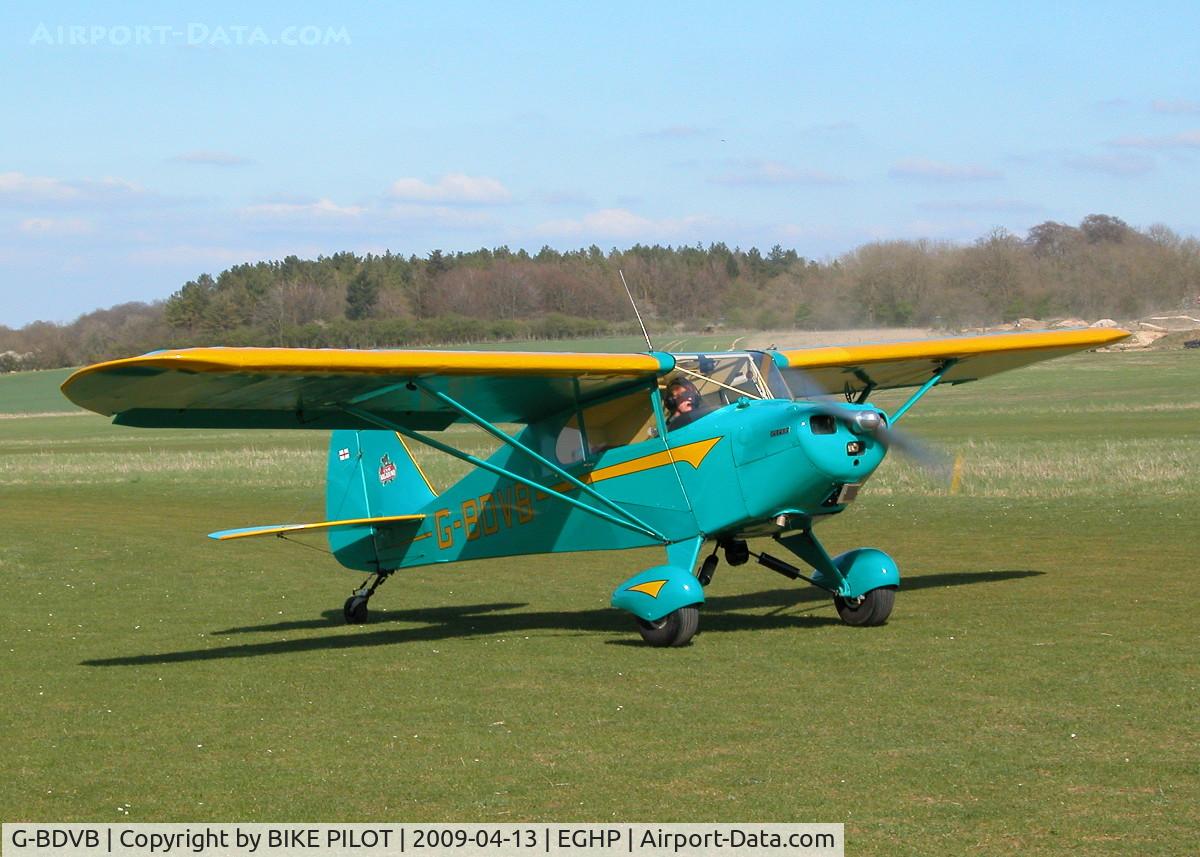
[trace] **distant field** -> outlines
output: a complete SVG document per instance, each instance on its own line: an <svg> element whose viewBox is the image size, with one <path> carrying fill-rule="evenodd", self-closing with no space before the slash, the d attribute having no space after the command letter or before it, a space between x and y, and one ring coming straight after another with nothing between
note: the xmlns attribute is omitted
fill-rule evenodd
<svg viewBox="0 0 1200 857"><path fill-rule="evenodd" d="M0 374L0 414L54 413L80 410L60 394L59 387L74 370L68 369Z"/></svg>
<svg viewBox="0 0 1200 857"><path fill-rule="evenodd" d="M491 342L445 347L466 349L586 352L646 352L646 340L641 336L627 336L561 340L555 341L539 340L504 342ZM708 350L728 350L734 347L734 342L744 342L748 333L741 331L724 331L711 334L681 333L652 333L651 340L656 350L679 352L688 352Z"/></svg>
<svg viewBox="0 0 1200 857"><path fill-rule="evenodd" d="M963 455L963 480L957 496L898 460L886 462L850 511L821 527L831 549L873 544L895 555L906 578L891 622L882 628L846 628L823 596L755 566L719 567L694 645L670 651L643 648L625 617L606 607L614 584L661 559L656 551L562 555L416 570L391 579L375 598L372 624L343 626L340 605L357 578L324 555L290 543L218 544L202 537L215 528L319 517L325 434L167 431L120 429L95 416L0 418L0 817L8 820L845 821L850 855L971 854L1177 855L1194 853L1200 822L1200 708L1195 571L1200 515L1200 353L1185 351L1081 355L929 395L906 420L907 427ZM0 410L51 411L63 372L0 377ZM426 455L434 484L455 478L459 466Z"/></svg>

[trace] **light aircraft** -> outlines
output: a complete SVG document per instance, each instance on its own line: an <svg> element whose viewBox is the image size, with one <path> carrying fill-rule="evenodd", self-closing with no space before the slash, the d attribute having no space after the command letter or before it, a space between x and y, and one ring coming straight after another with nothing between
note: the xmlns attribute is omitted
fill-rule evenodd
<svg viewBox="0 0 1200 857"><path fill-rule="evenodd" d="M988 335L844 347L676 354L654 351L620 354L240 348L196 348L164 351L83 367L62 385L67 398L126 427L329 430L325 521L244 528L212 533L219 540L325 530L333 555L345 567L367 574L343 605L348 623L366 622L369 601L383 581L402 569L439 563L530 554L659 546L665 561L618 584L611 605L631 613L644 640L654 646L685 646L699 629L699 611L722 552L730 566L756 560L791 579L802 579L828 592L842 620L851 625L882 625L891 614L901 575L895 562L881 550L862 546L832 557L816 536L815 524L848 508L891 447L907 445L893 427L933 387L963 383L1053 357L1110 344L1128 336L1124 330L1085 329ZM422 444L470 464L466 477L439 493L410 454L410 443ZM436 433L465 422L498 439L498 451L485 459L466 452ZM916 388L890 415L867 400L876 390ZM750 537L770 537L803 565L749 550Z"/></svg>

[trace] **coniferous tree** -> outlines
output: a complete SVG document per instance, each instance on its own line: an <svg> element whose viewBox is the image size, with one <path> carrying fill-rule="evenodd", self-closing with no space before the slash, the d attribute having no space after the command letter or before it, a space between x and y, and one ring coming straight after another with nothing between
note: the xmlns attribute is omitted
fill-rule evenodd
<svg viewBox="0 0 1200 857"><path fill-rule="evenodd" d="M379 286L375 279L371 277L366 269L362 268L351 280L347 288L345 315L347 319L354 321L368 318L372 316L379 299Z"/></svg>

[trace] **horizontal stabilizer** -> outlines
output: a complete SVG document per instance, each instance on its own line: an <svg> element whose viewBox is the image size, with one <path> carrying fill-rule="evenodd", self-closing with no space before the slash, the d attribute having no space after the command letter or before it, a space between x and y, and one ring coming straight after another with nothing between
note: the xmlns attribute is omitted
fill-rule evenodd
<svg viewBox="0 0 1200 857"><path fill-rule="evenodd" d="M419 522L427 516L420 514L360 518L297 524L268 525L218 531L210 534L209 538L217 540L227 540L268 535L280 536L292 533L353 526L364 526L385 527Z"/></svg>

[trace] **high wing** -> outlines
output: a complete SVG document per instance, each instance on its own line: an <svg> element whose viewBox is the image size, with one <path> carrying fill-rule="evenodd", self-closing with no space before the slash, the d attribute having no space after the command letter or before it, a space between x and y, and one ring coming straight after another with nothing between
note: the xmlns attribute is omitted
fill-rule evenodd
<svg viewBox="0 0 1200 857"><path fill-rule="evenodd" d="M255 348L194 348L163 351L89 366L74 373L61 387L66 396L81 407L113 417L116 424L146 427L368 429L380 426L350 412L361 407L379 418L417 430L439 430L469 417L439 397L446 396L487 422L530 423L583 403L647 385L674 369L674 357L664 353L587 354L583 353ZM796 395L852 393L925 384L939 370L942 383L961 383L1066 354L1111 344L1130 335L1114 328L989 335L771 352Z"/></svg>
<svg viewBox="0 0 1200 857"><path fill-rule="evenodd" d="M62 386L63 393L79 406L114 418L116 424L147 427L363 429L378 428L346 410L361 406L375 416L418 430L439 430L465 418L436 394L449 396L489 422L530 423L583 402L648 385L675 366L669 354L618 354L258 348L196 348L164 351L93 365L75 372Z"/></svg>
<svg viewBox="0 0 1200 857"><path fill-rule="evenodd" d="M1008 333L840 347L822 347L774 352L778 365L796 395L811 395L826 393L851 395L875 390L923 385L937 372L944 369L939 383L963 383L1067 354L1112 344L1129 336L1129 332L1118 329L1088 329Z"/></svg>

